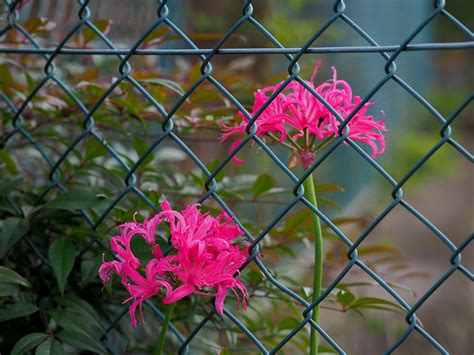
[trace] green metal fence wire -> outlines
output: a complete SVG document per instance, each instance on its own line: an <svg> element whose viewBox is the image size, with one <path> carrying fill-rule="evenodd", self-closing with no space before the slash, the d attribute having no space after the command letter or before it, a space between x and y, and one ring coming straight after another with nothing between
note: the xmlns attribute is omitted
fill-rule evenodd
<svg viewBox="0 0 474 355"><path fill-rule="evenodd" d="M252 1L244 1L242 15L211 49L199 48L168 16L178 5L166 0L156 1L156 20L129 49L120 49L91 22L90 0L77 0L79 6L78 21L55 48L44 48L19 22L19 0L3 0L8 12L8 23L0 32L0 38L9 31L17 31L23 35L28 43L27 47L0 47L0 54L28 54L40 56L46 61L44 77L17 108L6 94L0 92L0 98L13 114L13 130L6 135L5 144L16 135L24 137L39 154L50 171L48 185L38 199L37 204L53 189L65 192L59 169L73 149L83 140L91 137L99 142L123 169L123 188L104 212L96 220L83 209L82 214L93 230L97 229L117 204L129 194L135 194L156 211L160 210L137 186L135 173L145 159L167 138L173 140L203 172L207 178L204 187L206 192L199 202L212 198L235 219L251 242L251 255L244 267L253 262L273 285L304 307L301 322L270 350L227 308L223 314L242 331L262 354L275 354L304 327L313 327L340 354L346 353L325 330L311 319L312 309L328 296L351 269L358 267L390 294L405 310L407 327L401 336L385 351L388 355L400 346L411 333L418 332L441 354L448 354L447 350L420 325L415 313L439 287L458 270L472 282L474 274L461 264L461 253L474 238L474 234L469 235L460 245L456 245L403 197L403 186L430 158L434 153L446 144L450 145L470 162L474 161L473 155L452 137L452 124L473 99L473 93L448 117L444 117L417 91L398 75L395 61L400 54L407 51L474 49L474 35L467 27L446 10L444 0L435 1L431 11L399 46L381 46L361 27L345 14L346 4L343 0L335 1L332 15L301 48L286 48L254 16ZM316 301L309 303L272 276L267 270L259 255L259 244L268 233L294 206L303 204L320 218L347 246L347 264ZM389 81L395 82L429 112L439 124L440 139L398 182L350 138L347 124L363 105ZM357 248L393 209L400 205L429 229L451 252L450 266L444 273L413 305L409 304L359 257ZM320 210L310 203L304 196L303 181L325 161L342 142L347 144L393 187L391 194L393 200L353 242ZM331 145L303 175L298 177L284 164L256 134L259 115L292 79L298 81L332 112L341 123L338 138ZM215 178L229 163L232 157L249 142L256 143L293 183L294 197L259 234L254 236L246 229L220 196ZM180 138L175 131L172 117L191 94L205 81L212 83L231 103L250 120L246 128L247 136L213 171L209 171L199 158ZM300 69L298 62L306 53L356 53L377 52L385 59L385 76L374 85L358 106L345 120L314 90L299 77ZM133 166L129 166L95 128L94 114L118 85L124 81L129 82L162 116L162 132ZM231 92L212 76L212 60L217 56L230 54L262 54L287 57L288 63L288 77L255 115L251 116ZM45 151L24 126L23 112L40 89L51 81L56 83L83 112L82 131L56 161L51 160ZM130 59L136 55L149 56L195 56L201 60L201 75L182 96L169 112L133 77ZM115 56L120 60L119 76L89 110L72 90L56 74L55 58L64 54L81 56L96 54ZM463 42L411 44L412 39L438 16L444 17L466 35L467 39ZM344 22L366 42L367 46L315 47L317 39L338 20ZM222 48L225 43L244 23L252 25L272 44L273 48ZM158 26L166 26L189 47L174 49L139 49L145 39ZM97 35L104 47L83 49L64 48L67 41L86 26ZM187 354L194 338L216 314L214 309L185 337L172 325L171 330L181 344L180 353ZM28 236L23 236L25 241L44 264L51 268L47 259ZM104 339L126 313L125 308L108 327ZM147 305L161 320L163 315L150 301ZM10 201L12 207L21 215L20 208ZM103 250L108 248L98 240L94 240ZM77 257L86 252L86 247Z"/></svg>

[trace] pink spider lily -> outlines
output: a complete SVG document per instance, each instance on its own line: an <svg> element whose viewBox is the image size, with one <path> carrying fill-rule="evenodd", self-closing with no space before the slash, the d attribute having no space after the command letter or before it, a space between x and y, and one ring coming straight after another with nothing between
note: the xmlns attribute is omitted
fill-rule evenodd
<svg viewBox="0 0 474 355"><path fill-rule="evenodd" d="M315 151L320 148L339 135L339 130L341 123L331 111L321 101L299 82L293 80L285 88L265 109L256 120L257 127L256 136L261 137L267 136L293 150L293 159L289 167L295 166L294 158L298 156L304 168L308 168L314 160ZM306 85L316 92L344 119L348 118L362 101L359 96L354 96L350 85L345 81L337 79L337 70L332 66L333 78L318 85L313 84L321 61L317 61L310 81L304 81ZM347 124L349 128L349 138L369 145L372 150L372 158L384 153L385 147L385 139L382 132L386 131L385 122L385 116L382 110L382 119L378 121L372 116L367 114L368 108L376 103L366 102L354 115ZM268 99L282 84L281 83L258 90L254 93L255 98L250 115L254 116ZM223 133L220 138L222 142L235 135L246 135L246 127L249 121L242 112L238 112L242 122L234 127L221 123ZM242 141L242 137L233 142L230 148L231 153ZM233 161L240 164L244 161L233 155Z"/></svg>
<svg viewBox="0 0 474 355"><path fill-rule="evenodd" d="M200 212L198 204L190 205L180 212L171 209L167 201L161 203L162 212L139 223L135 220L120 226L122 234L112 238L110 243L117 260L104 262L98 272L104 282L109 282L111 276L115 273L121 276L121 283L131 296L123 302L132 301L129 307L132 327L137 325L135 314L137 308L141 310L143 301L160 294L164 291L163 303L167 304L176 302L189 295L196 294L203 296L215 296L215 306L218 314L222 314L225 300L229 289L232 290L245 309L248 295L245 287L242 282L234 277L249 256L247 243L239 243L239 238L244 234L225 212L216 217ZM151 260L146 264L143 276L141 269L142 263L133 253L130 246L132 238L136 236L142 237L151 247ZM169 223L173 251L165 257L157 243L155 235L157 226L165 222Z"/></svg>
<svg viewBox="0 0 474 355"><path fill-rule="evenodd" d="M170 271L170 266L166 258L164 258L159 246L152 241L146 229L147 222L141 225L135 221L120 226L122 232L120 236L111 237L110 245L112 250L115 254L117 260L113 261L103 262L99 269L99 274L102 280L106 283L110 281L110 277L116 272L121 278L121 282L124 287L129 293L131 297L124 301L134 300L129 307L131 322L131 326L136 327L137 322L135 315L136 308L140 306L140 313L142 313L141 308L143 302L148 299L160 293L163 287L168 295L172 289L166 278L165 271ZM130 246L132 238L138 235L142 236L148 244L153 245L153 252L154 259L148 262L145 268L145 278L138 271L142 263L133 253Z"/></svg>
<svg viewBox="0 0 474 355"><path fill-rule="evenodd" d="M243 308L246 307L247 292L241 281L234 278L239 269L245 262L248 256L248 248L241 248L231 243L244 234L237 225L232 224L232 219L225 213L220 214L216 219L208 214L202 214L198 209L199 205L195 204L187 207L182 211L181 216L175 214L166 201L161 204L164 213L168 216L171 232L171 244L177 252L173 259L173 264L177 266L174 273L183 284L168 295L162 300L166 304L175 302L192 293L205 290L207 288L214 289L217 293L215 304L218 314L222 314L225 297L228 289L237 289L241 291Z"/></svg>

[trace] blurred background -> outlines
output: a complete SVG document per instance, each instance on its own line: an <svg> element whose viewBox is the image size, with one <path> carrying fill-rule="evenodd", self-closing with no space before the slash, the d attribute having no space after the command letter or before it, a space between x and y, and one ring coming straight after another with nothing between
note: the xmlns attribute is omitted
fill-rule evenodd
<svg viewBox="0 0 474 355"><path fill-rule="evenodd" d="M450 145L445 144L403 186L404 198L435 225L457 246L473 231L473 173L469 161ZM367 258L376 264L380 261L380 271L389 282L405 285L398 292L412 305L449 269L450 250L428 228L401 206L397 206L370 234L366 241L395 248L399 262L384 267L383 260ZM376 160L398 182L440 139L441 125L432 114L396 82L390 80L369 100L378 104L371 108L371 114L380 119L382 110L387 115L386 152ZM391 201L391 185L350 147L340 146L316 171L318 181L340 185L345 192L327 192L328 204L322 202L322 211L333 218L344 216L363 216L363 222L341 227L351 240L356 240L365 226L378 216ZM396 60L398 75L428 101L446 119L471 95L474 70L471 50L405 51ZM417 313L427 331L453 354L474 354L472 338L474 287L465 276L457 272L436 291ZM388 312L369 312L362 317L355 312L343 313L322 309L321 326L350 354L380 354L401 335L407 327L402 315ZM433 10L433 1L352 0L347 3L345 13L381 45L399 45ZM254 3L254 16L286 47L300 47L333 15L332 2L317 0L266 1ZM206 164L224 159L231 143L219 143L219 127L212 123L236 110L215 88L207 86L192 95L175 115L197 124L190 131L184 127L180 136ZM218 55L212 60L213 76L247 107L251 107L253 90L283 80L288 74L288 60L282 55ZM265 226L290 199L292 183L263 152L247 144L240 155L247 161L242 167L230 164L223 171L228 176L240 174L252 180L257 174L270 173L281 193L257 199L240 199L230 195L223 198L240 218ZM241 1L177 0L169 3L170 18L202 48L211 48L242 14ZM339 78L348 81L356 94L363 97L385 76L385 61L379 53L307 54L300 60L302 78L309 80L316 60L323 60L315 82L322 82L331 78L330 66L336 66ZM90 2L92 18L119 48L129 48L156 19L154 1L127 2L120 0L102 0ZM90 105L98 97L93 95L93 82L110 83L118 75L119 60L103 56L75 56L60 55L55 61L60 76ZM54 46L77 21L78 4L72 1L45 0L26 2L20 12L20 22L26 23L33 18L48 18L38 28L39 40L45 48ZM144 145L152 142L160 132L160 117L153 113L142 118L152 123L146 131L126 108L121 115L112 116L102 112L97 122L108 142L126 155L133 155L139 140ZM175 91L187 90L199 76L200 59L193 56L133 56L130 61L134 75L144 80L158 78L173 80L182 86ZM445 18L437 16L411 43L460 42L470 39ZM51 144L49 134L39 135L52 157L58 158L64 145L80 133L81 126L71 116L49 115L48 129L61 119L54 132L64 138L63 143ZM342 21L336 21L311 47L368 45L363 38ZM280 259L275 267L282 275L304 280L312 268L311 249L303 242L294 244L294 252L305 257ZM154 163L186 172L196 167L171 141L156 152ZM469 151L473 150L473 107L470 103L452 124L453 137ZM251 25L245 23L223 47L272 47L271 43ZM447 1L446 9L469 28L473 27L473 4L470 0ZM412 333L399 349L400 354L436 354L436 350L418 334ZM187 48L183 42L163 31L147 41L142 48ZM33 156L19 150L18 154L31 160L22 167L39 186L44 185L45 177L36 170ZM11 56L7 59L40 69L46 62L37 62L29 55ZM473 271L473 251L470 245L463 254L463 265ZM370 296L389 297L379 286L360 290ZM178 101L179 96L170 94L157 99L168 108ZM340 270L327 265L324 284L328 284ZM288 159L286 150L271 145L272 150L284 161ZM87 40L87 36L73 38L67 46L75 47ZM354 279L368 281L361 271L353 270L349 276ZM103 48L104 44L94 38L85 45ZM25 111L26 121L36 114ZM135 94L138 107L144 99ZM335 248L343 259L345 250ZM42 76L39 70L33 80Z"/></svg>

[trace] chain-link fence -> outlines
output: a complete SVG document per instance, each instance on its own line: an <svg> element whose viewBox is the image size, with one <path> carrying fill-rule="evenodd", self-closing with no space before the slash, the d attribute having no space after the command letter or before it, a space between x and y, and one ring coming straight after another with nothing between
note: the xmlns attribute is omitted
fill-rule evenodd
<svg viewBox="0 0 474 355"><path fill-rule="evenodd" d="M229 310L224 310L224 316L244 333L260 352L267 354L278 353L303 327L312 327L341 355L346 351L318 324L311 319L311 311L334 290L337 284L354 268L361 269L392 296L406 312L406 330L385 352L390 353L399 347L411 333L417 332L441 353L448 354L447 350L420 325L416 312L444 282L456 273L461 273L472 282L474 275L462 264L461 253L473 239L472 234L457 246L427 218L404 198L403 187L420 168L443 146L450 145L471 164L474 156L452 136L452 124L473 99L471 94L449 117L443 117L429 101L397 74L396 60L402 53L410 51L433 51L466 50L474 48L473 33L446 9L446 1L435 1L431 13L420 19L418 26L398 45L380 45L361 27L346 14L346 7L352 5L341 0L333 3L333 15L299 48L284 47L277 39L279 33L272 33L262 25L251 1L246 1L242 8L242 14L212 48L199 48L187 34L169 18L178 5L171 1L159 1L156 5L156 20L129 49L119 48L91 19L90 0L78 0L79 8L77 21L54 48L42 46L19 21L23 0L4 0L9 19L0 32L0 37L12 32L20 33L24 38L23 46L1 46L0 53L6 58L10 55L32 55L45 60L44 74L25 96L21 105L15 105L6 92L0 93L0 98L13 115L13 129L5 133L2 149L9 149L9 142L13 137L22 136L40 154L40 158L49 168L49 181L37 204L52 190L66 191L59 169L78 144L87 139L95 139L123 169L123 188L114 198L112 203L98 216L93 216L84 210L80 212L93 230L99 227L118 203L131 194L135 194L156 211L160 210L136 184L136 172L151 153L159 149L165 139L174 141L207 177L204 186L206 192L198 202L212 198L235 219L251 242L249 263L255 264L272 284L304 308L300 321L274 348L268 348ZM338 276L334 278L315 302L310 303L274 277L267 271L259 251L259 244L293 207L303 204L319 217L347 246L347 263ZM401 179L396 180L349 137L348 121L388 82L396 83L426 109L438 123L440 139ZM432 232L433 238L438 238L451 253L451 266L412 306L358 256L358 248L396 206L401 206ZM310 203L304 196L303 181L329 157L337 147L346 143L370 165L372 169L392 186L391 196L393 200L367 227L354 242L320 210ZM329 109L340 120L339 136L303 175L297 177L256 134L259 116L270 103L291 81L299 82ZM222 197L215 179L241 149L253 143L258 145L264 152L293 183L294 198L285 205L257 236L249 233ZM211 172L189 146L185 144L176 131L173 116L193 93L199 90L203 82L211 83L239 111L243 112L249 120L247 135L234 151L221 161ZM299 60L307 53L362 53L378 53L385 61L385 74L381 80L375 83L354 111L345 120L314 90L301 78ZM127 82L151 104L162 117L162 132L132 166L100 134L94 114L122 82ZM260 54L287 57L289 77L252 118L231 91L213 76L213 62L218 56ZM56 160L52 159L25 126L24 112L40 90L53 81L83 113L82 130ZM166 56L192 56L201 59L200 75L178 100L173 108L168 111L134 76L131 60L136 56ZM71 87L57 75L56 59L62 55L80 56L101 55L119 58L118 76L92 107L87 107ZM434 20L441 16L465 34L466 42L412 44L412 40ZM318 47L318 40L334 23L343 21L367 43L362 46ZM224 45L244 24L252 26L264 36L270 46L263 48L229 48ZM140 49L144 39L158 27L165 27L186 44L186 48ZM70 48L65 44L83 28L88 28L99 38L101 46L97 48ZM171 325L171 330L181 343L181 353L189 353L194 338L216 314L213 310L190 332L184 335ZM39 252L34 240L27 235L22 237L44 264L49 265L47 257ZM107 326L108 333L126 313L125 308L116 320ZM146 303L163 320L163 314L150 302ZM12 207L21 215L21 209L11 201ZM94 240L105 250L106 246L98 240ZM78 258L86 252L86 248L79 252Z"/></svg>

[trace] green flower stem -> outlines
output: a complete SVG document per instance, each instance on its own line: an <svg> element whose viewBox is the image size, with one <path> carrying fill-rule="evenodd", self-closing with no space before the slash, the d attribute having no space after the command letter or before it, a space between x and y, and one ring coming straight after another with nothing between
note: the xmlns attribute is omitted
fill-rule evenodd
<svg viewBox="0 0 474 355"><path fill-rule="evenodd" d="M323 260L323 244L321 224L320 219L316 214L312 213L313 228L314 236L314 257L315 261L314 265L313 288L312 300L313 302L320 297L322 290ZM303 184L305 191L305 197L317 208L317 201L313 176L310 174ZM318 351L319 335L315 329L311 326L310 341L310 355L317 355ZM312 320L317 323L319 322L320 304L313 308L312 315Z"/></svg>
<svg viewBox="0 0 474 355"><path fill-rule="evenodd" d="M299 150L303 148L292 138L290 134L289 135L288 133L287 138L295 148Z"/></svg>
<svg viewBox="0 0 474 355"><path fill-rule="evenodd" d="M319 144L313 149L316 151L320 150L321 149L325 146L330 143L338 137L335 136L329 136L322 140L320 144Z"/></svg>
<svg viewBox="0 0 474 355"><path fill-rule="evenodd" d="M271 138L276 142L277 142L287 148L293 151L295 148L296 147L292 145L285 142L280 142L280 139L276 136L270 133L267 133L267 135Z"/></svg>
<svg viewBox="0 0 474 355"><path fill-rule="evenodd" d="M165 317L162 324L162 328L159 337L157 346L155 351L155 355L161 355L165 353L163 353L166 335L167 331L170 321L171 318L176 305L176 303L169 304L166 309L165 316Z"/></svg>

